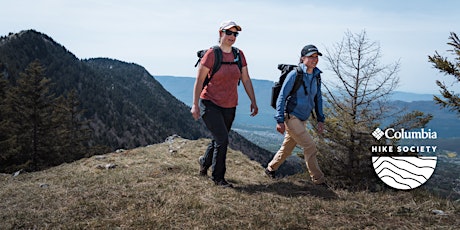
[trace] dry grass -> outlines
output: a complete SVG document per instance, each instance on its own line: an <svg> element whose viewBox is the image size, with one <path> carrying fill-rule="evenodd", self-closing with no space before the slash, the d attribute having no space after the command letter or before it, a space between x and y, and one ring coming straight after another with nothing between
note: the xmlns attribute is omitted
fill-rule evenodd
<svg viewBox="0 0 460 230"><path fill-rule="evenodd" d="M226 189L215 186L212 181L198 176L197 158L205 150L208 140L205 139L194 141L177 138L171 143L166 143L85 159L39 172L21 174L15 178L10 175L0 174L0 229L331 229L421 229L425 228L442 229L458 229L460 225L459 205L451 202L430 196L418 190L408 192L400 191L374 193L362 192L351 192L314 186L307 179L307 175L303 174L277 180L271 180L264 176L263 169L258 163L251 161L244 155L237 151L229 150L227 158L227 179L236 186L232 189ZM113 169L98 169L98 165L103 166L110 163L118 165ZM443 210L447 215L435 215L431 212L435 209Z"/></svg>

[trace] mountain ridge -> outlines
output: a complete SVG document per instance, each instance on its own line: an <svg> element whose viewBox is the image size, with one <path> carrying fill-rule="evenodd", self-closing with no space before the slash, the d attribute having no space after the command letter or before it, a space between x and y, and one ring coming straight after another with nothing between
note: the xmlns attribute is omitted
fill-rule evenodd
<svg viewBox="0 0 460 230"><path fill-rule="evenodd" d="M0 71L12 85L19 77L19 73L23 71L30 62L37 60L45 67L45 75L50 78L54 85L50 92L60 95L75 88L84 111L84 118L90 121L89 126L93 132L93 136L87 144L91 147L101 147L109 150L133 148L161 142L167 137L173 134L177 134L185 138L192 139L211 137L209 132L202 121L195 121L191 115L189 107L171 95L144 67L135 64L108 58L95 58L80 60L63 46L56 42L50 37L34 30L26 30L18 33L0 37ZM267 164L273 154L255 145L237 133L232 131L230 135L230 146L243 152L252 159L262 164ZM291 158L281 171L286 175L303 171L305 167L295 158Z"/></svg>

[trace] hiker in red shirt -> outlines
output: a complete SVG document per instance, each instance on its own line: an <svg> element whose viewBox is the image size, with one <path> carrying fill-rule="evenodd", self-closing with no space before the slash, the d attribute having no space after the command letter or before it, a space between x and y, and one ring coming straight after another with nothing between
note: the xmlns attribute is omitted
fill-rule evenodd
<svg viewBox="0 0 460 230"><path fill-rule="evenodd" d="M201 60L194 87L193 102L191 110L192 115L196 121L201 117L212 134L212 140L207 149L204 155L199 157L200 171L200 175L207 176L207 169L212 166L212 178L216 185L227 187L234 187L225 180L227 147L229 142L228 137L235 115L238 98L237 87L240 80L243 84L246 92L251 101L251 116L255 116L258 112L258 109L252 83L248 73L246 60L242 51L232 46L242 28L233 21L224 21L219 28L219 45L214 47L206 52ZM214 65L216 61L220 61L220 68L213 74ZM220 52L221 60L216 60L216 52Z"/></svg>

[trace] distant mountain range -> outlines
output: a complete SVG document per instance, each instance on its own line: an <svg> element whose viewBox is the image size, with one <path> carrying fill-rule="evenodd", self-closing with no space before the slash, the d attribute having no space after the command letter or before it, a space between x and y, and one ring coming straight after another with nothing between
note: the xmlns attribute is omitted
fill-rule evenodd
<svg viewBox="0 0 460 230"><path fill-rule="evenodd" d="M262 144L264 147L273 151L281 145L282 136L277 134L275 130L274 110L270 105L271 87L274 85L273 81L253 79L253 84L259 109L259 114L255 117L249 117L250 112L249 109L250 102L242 86L238 86L239 94L239 105L237 108L237 114L234 127L242 134L257 144L261 144L257 139L272 138L276 143L272 147L266 146L268 144ZM438 132L438 139L445 139L460 138L460 118L454 113L442 108L433 101L433 95L427 94L420 94L396 91L390 96L390 103L394 106L401 109L403 108L407 111L417 110L426 113L432 114L433 118L426 127ZM167 90L177 98L190 106L192 102L192 91L195 78L191 77L159 76L155 76L155 79L159 81L163 86ZM453 147L449 147L451 151L460 152L460 145L457 144ZM256 132L262 132L259 136ZM456 140L452 142L459 143Z"/></svg>
<svg viewBox="0 0 460 230"><path fill-rule="evenodd" d="M34 30L27 30L0 37L0 71L12 86L19 76L32 61L38 60L45 69L45 74L53 83L52 93L60 95L72 89L76 89L86 119L92 131L92 136L88 144L90 146L103 146L112 150L121 148L126 149L162 142L169 136L176 134L187 139L210 138L210 134L202 121L196 121L192 118L189 107L174 97L141 66L107 58L95 58L84 60L80 60L63 46L54 41L51 37ZM261 148L234 131L230 133L230 147L236 150L240 150L250 158L264 165L271 159L273 153ZM298 165L296 160L288 160L287 164L281 170L283 174L291 174L302 170L304 164Z"/></svg>
<svg viewBox="0 0 460 230"><path fill-rule="evenodd" d="M406 92L398 91L394 91L390 96L390 100L395 101L411 102L418 101L433 101L434 94L422 94ZM436 95L439 96L441 95Z"/></svg>
<svg viewBox="0 0 460 230"><path fill-rule="evenodd" d="M168 88L173 85L176 89L173 90L177 93L172 94L178 98L182 98L186 99L188 95L189 96L191 100L183 102L190 106L192 101L191 95L188 94L189 85L174 85L174 84L178 83L191 84L192 86L195 81L195 77L191 77L179 76L159 75L154 78L159 81L162 85ZM433 94L424 94L407 92L399 91L394 91L390 96L390 100L393 101L414 102L415 101L432 101L434 96ZM252 79L254 85L260 90L266 91L266 89L271 89L274 84L274 82L268 80ZM180 92L180 89L188 91L185 91Z"/></svg>

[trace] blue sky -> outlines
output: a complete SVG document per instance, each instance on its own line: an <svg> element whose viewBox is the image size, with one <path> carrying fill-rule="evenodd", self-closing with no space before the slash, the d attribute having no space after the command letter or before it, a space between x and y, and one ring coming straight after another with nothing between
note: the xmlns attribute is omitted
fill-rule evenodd
<svg viewBox="0 0 460 230"><path fill-rule="evenodd" d="M47 34L81 59L97 57L107 57L123 61L136 63L143 66L153 75L166 75L195 77L196 51L217 44L218 28L221 21L231 19L241 25L243 29L235 45L244 51L248 61L250 76L255 79L264 79L274 81L278 78L279 72L276 68L278 63L297 63L302 46L311 43L317 45L320 51L331 47L336 43L341 41L346 31L357 33L365 30L370 40L378 42L382 53L381 64L391 64L399 59L401 66L399 74L400 84L397 90L420 93L439 93L434 80L445 78L427 62L427 57L437 51L441 54L448 55L448 38L451 31L460 34L458 23L460 19L460 1L453 0L439 1L401 1L397 0L375 1L356 0L352 1L243 1L199 1L115 0L111 1L73 0L17 0L2 2L0 9L2 20L0 27L0 35L31 29ZM335 77L327 68L326 59L320 59L319 67L325 72L321 78L331 80ZM445 77L447 83L453 77Z"/></svg>

